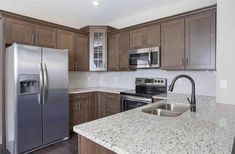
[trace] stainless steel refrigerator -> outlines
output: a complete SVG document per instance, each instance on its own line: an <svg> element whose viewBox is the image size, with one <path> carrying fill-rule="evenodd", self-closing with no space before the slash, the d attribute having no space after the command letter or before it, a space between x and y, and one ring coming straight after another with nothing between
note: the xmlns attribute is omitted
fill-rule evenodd
<svg viewBox="0 0 235 154"><path fill-rule="evenodd" d="M23 153L27 153L32 151L57 142L68 139L69 135L69 113L68 90L68 50L63 50L22 45L14 43L14 44L6 49L6 72L5 76L6 92L5 114L6 122L6 146L9 151L14 154Z"/></svg>

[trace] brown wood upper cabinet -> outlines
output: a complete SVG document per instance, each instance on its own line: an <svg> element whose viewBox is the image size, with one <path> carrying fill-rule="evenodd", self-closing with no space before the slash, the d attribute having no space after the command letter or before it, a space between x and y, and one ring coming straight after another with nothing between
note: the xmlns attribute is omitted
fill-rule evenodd
<svg viewBox="0 0 235 154"><path fill-rule="evenodd" d="M143 27L130 31L130 49L134 49L150 47L160 46L160 24L156 24L154 25Z"/></svg>
<svg viewBox="0 0 235 154"><path fill-rule="evenodd" d="M122 32L118 34L118 49L117 47L118 51L119 55L118 54L119 60L119 70L123 71L127 71L131 70L129 68L129 53L130 47L129 49L130 43L130 37L129 32Z"/></svg>
<svg viewBox="0 0 235 154"><path fill-rule="evenodd" d="M216 39L215 32L215 10L211 11L203 12L202 13L191 15L184 18L177 19L166 22L161 24L161 69L176 70L184 69L191 70L215 70L216 66L215 65L215 37Z"/></svg>
<svg viewBox="0 0 235 154"><path fill-rule="evenodd" d="M23 44L27 44L29 45L34 44L34 25L30 23L23 21L7 18L6 19L6 43L13 43L15 42Z"/></svg>
<svg viewBox="0 0 235 154"><path fill-rule="evenodd" d="M118 35L116 34L112 35L109 35L108 40L108 70L111 71L118 71L119 69L119 58L118 43Z"/></svg>
<svg viewBox="0 0 235 154"><path fill-rule="evenodd" d="M184 34L184 19L182 18L179 19L171 20L167 22L161 24L161 68L164 69L172 69L170 70L184 69L184 41L185 43Z"/></svg>
<svg viewBox="0 0 235 154"><path fill-rule="evenodd" d="M84 71L89 71L89 40L88 35L79 34L77 33L75 37L75 52L73 56L74 58L75 68L74 68L75 70Z"/></svg>
<svg viewBox="0 0 235 154"><path fill-rule="evenodd" d="M208 12L192 15L185 18L185 25L186 47L185 51L186 55L185 61L186 69L214 69L216 68L215 63L215 37L216 39L215 32L215 26L216 22L215 18L215 11L212 11Z"/></svg>
<svg viewBox="0 0 235 154"><path fill-rule="evenodd" d="M108 41L108 70L111 71L128 71L129 69L129 32L122 32L120 33L114 34L109 36Z"/></svg>
<svg viewBox="0 0 235 154"><path fill-rule="evenodd" d="M38 46L55 48L57 47L57 39L56 41L57 30L51 27L40 25L35 24L28 22L23 21L9 18L6 18L6 39L8 44L16 42L17 43L31 45L36 45Z"/></svg>
<svg viewBox="0 0 235 154"><path fill-rule="evenodd" d="M69 55L69 70L72 71L75 69L75 62L74 53L75 47L75 43L74 38L75 40L75 36L74 32L63 30L58 30L58 48L63 49L68 49Z"/></svg>
<svg viewBox="0 0 235 154"><path fill-rule="evenodd" d="M34 37L35 43L36 45L45 47L56 48L57 46L57 29L51 27L39 25L35 25L35 39Z"/></svg>

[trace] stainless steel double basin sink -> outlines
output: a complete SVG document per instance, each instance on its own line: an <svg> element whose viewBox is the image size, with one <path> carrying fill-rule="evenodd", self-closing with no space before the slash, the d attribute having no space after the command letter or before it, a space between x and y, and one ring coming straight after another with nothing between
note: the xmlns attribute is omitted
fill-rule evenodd
<svg viewBox="0 0 235 154"><path fill-rule="evenodd" d="M155 115L167 117L175 117L180 115L188 110L189 110L190 106L189 104L177 103L178 104L172 103L173 104L167 103L163 104L158 104L154 106L144 109L142 109L143 112Z"/></svg>

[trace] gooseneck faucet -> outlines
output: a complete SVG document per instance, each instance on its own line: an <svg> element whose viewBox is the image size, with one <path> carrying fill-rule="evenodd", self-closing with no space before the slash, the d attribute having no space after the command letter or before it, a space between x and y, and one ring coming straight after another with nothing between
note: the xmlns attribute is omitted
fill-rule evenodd
<svg viewBox="0 0 235 154"><path fill-rule="evenodd" d="M194 81L190 76L182 74L183 75L179 75L174 78L171 83L168 90L172 92L174 88L174 85L177 79L178 80L180 78L185 78L189 79L192 85L191 100L191 102L188 97L187 99L190 104L190 108L191 112L196 112L196 105L195 90L195 83Z"/></svg>

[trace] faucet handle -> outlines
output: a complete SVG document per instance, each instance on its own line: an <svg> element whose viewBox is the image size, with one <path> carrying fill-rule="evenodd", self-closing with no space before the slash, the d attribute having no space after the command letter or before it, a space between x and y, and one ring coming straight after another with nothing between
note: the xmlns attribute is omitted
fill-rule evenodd
<svg viewBox="0 0 235 154"><path fill-rule="evenodd" d="M188 97L187 98L188 102L191 104L192 103Z"/></svg>

